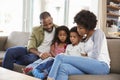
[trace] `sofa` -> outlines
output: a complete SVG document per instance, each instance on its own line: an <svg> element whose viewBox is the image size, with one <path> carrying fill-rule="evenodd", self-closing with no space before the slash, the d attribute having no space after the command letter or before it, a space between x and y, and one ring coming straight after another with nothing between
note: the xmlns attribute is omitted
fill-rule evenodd
<svg viewBox="0 0 120 80"><path fill-rule="evenodd" d="M26 46L29 38L29 32L19 32L19 31L14 31L14 32L10 33L10 35L7 36L0 36L0 63L1 63L4 57L5 52L7 49L11 47L15 47L15 46ZM0 65L1 65L1 64Z"/></svg>
<svg viewBox="0 0 120 80"><path fill-rule="evenodd" d="M90 74L82 75L71 75L69 76L69 80L89 80L87 79L92 80L120 80L120 38L107 38L109 52L110 54L111 62L110 66L111 64L110 73L107 75L88 75ZM1 61L4 57L5 52L7 48L15 46L26 46L29 38L29 33L27 32L21 32L16 31L12 32L9 36L0 36L0 59ZM21 72L22 72L21 69L22 68L26 66L15 64L14 65L14 71Z"/></svg>

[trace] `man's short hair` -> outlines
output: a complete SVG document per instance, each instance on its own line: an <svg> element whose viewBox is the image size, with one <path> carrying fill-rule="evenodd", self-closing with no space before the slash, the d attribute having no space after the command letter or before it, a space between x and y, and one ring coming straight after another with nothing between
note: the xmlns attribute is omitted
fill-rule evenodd
<svg viewBox="0 0 120 80"><path fill-rule="evenodd" d="M44 19L48 17L51 17L50 13L46 11L44 12L42 12L39 17L41 21L41 19Z"/></svg>

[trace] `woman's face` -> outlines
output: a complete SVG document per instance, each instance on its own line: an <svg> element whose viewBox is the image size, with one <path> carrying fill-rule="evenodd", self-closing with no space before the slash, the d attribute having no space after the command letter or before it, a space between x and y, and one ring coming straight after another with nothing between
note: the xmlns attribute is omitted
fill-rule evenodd
<svg viewBox="0 0 120 80"><path fill-rule="evenodd" d="M67 38L67 34L64 30L60 30L58 33L58 37L61 42L65 42Z"/></svg>
<svg viewBox="0 0 120 80"><path fill-rule="evenodd" d="M75 32L70 32L70 40L73 45L77 45L78 44L80 40L80 36Z"/></svg>
<svg viewBox="0 0 120 80"><path fill-rule="evenodd" d="M87 34L87 31L84 26L80 25L77 25L77 30L80 36L85 36L83 35Z"/></svg>

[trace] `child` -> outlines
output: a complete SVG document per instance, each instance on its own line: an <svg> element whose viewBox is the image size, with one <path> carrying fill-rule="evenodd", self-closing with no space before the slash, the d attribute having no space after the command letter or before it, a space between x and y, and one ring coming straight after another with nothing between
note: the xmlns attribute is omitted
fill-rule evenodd
<svg viewBox="0 0 120 80"><path fill-rule="evenodd" d="M56 32L52 43L50 52L53 58L54 57L57 55L57 54L65 52L66 47L69 42L70 42L69 37L69 29L65 26L60 26L62 27L58 27L56 30Z"/></svg>
<svg viewBox="0 0 120 80"><path fill-rule="evenodd" d="M82 41L82 36L79 36L79 35L77 31L77 27L73 27L70 31L70 40L72 44L67 45L67 47L65 53L62 54L65 55L70 56L68 55L73 56L80 56L83 55L81 56L86 56L86 55L84 51L84 43L80 41ZM37 75L37 77L42 79L41 76L42 75L44 74L44 76L47 76L50 70L52 65L49 65L49 63L53 63L54 60L50 59L52 60L46 61L44 64L44 62L40 64L35 68L38 70L39 70L39 75ZM34 68L33 72L35 70ZM62 55L61 53L60 55ZM34 72L33 73L34 75Z"/></svg>
<svg viewBox="0 0 120 80"><path fill-rule="evenodd" d="M39 76L37 76L38 74L36 73L39 73L38 70L34 69L34 70L32 69L37 67L36 66L42 63L45 63L47 61L49 62L54 59L52 57L54 57L58 54L60 53L64 53L67 45L70 41L69 38L69 31L68 27L64 26L61 26L57 28L56 29L53 41L52 41L50 53L51 53L51 57L50 58L44 59L46 60L41 61L41 59L38 60L31 64L26 67L23 71L25 74L31 75L31 71L34 73L32 75L39 78L39 77L42 78L45 78L43 77L41 76L43 75ZM49 67L50 66L53 65L51 63L47 63ZM46 67L47 69L47 66L43 67L45 68Z"/></svg>
<svg viewBox="0 0 120 80"><path fill-rule="evenodd" d="M72 44L69 44L66 49L65 54L65 55L76 56L86 56L87 55L84 50L84 42L82 40L83 37L79 35L79 33L77 31L77 27L73 27L72 29L71 27L70 34L70 40Z"/></svg>

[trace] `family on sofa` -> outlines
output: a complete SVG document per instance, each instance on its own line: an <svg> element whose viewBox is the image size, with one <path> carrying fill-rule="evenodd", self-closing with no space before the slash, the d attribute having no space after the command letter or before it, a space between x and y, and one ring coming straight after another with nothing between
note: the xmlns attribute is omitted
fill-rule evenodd
<svg viewBox="0 0 120 80"><path fill-rule="evenodd" d="M54 37L56 29L60 26L55 25L51 16L48 12L45 12L41 13L40 17L40 21L41 25L38 27L33 28L33 30L30 36L30 38L28 42L27 48L25 47L12 47L6 50L5 56L3 60L2 66L5 68L13 70L14 66L14 62L15 63L22 65L26 65L30 64L39 59L42 61L50 57L55 57L55 58L49 73L46 74L48 75L47 78L49 80L67 80L70 78L67 76L72 75L83 75L87 74L98 75L104 75L109 73L110 71L110 59L107 45L107 41L105 36L103 32L99 29L95 30L95 29L97 22L96 17L92 12L85 10L83 10L76 14L75 18L74 16L74 21L77 25L77 31L80 37L81 36L82 36L82 40L79 41L84 43L84 55L83 57L79 56L75 56L59 55L52 55L51 48L52 47L50 47ZM66 33L61 31L61 34L57 35L56 39L57 38L61 37L61 40L66 36ZM63 42L58 39L59 40L55 42L60 42L60 44L56 45L60 48L64 46L67 46L67 44L63 44L61 43ZM74 38L75 39L77 38L73 35L72 37L70 34L70 40L74 42ZM33 68L34 71L34 67L36 67L35 65ZM73 45L72 45L73 47L75 46ZM55 50L54 48L53 52Z"/></svg>

